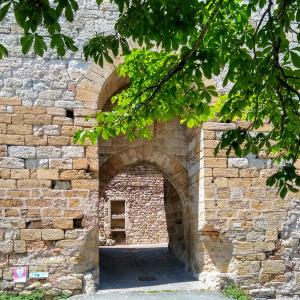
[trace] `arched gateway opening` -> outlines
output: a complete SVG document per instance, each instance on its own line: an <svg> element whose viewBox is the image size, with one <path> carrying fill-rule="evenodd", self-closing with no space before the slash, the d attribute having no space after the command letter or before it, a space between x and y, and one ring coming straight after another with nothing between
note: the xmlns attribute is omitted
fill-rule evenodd
<svg viewBox="0 0 300 300"><path fill-rule="evenodd" d="M162 172L154 165L146 161L140 161L120 171L106 186L100 198L99 213L99 220L100 250L100 289L110 289L141 288L147 286L186 282L192 280L191 275L186 272L187 263L187 240L184 222L183 204L178 193L171 183L164 177Z"/></svg>
<svg viewBox="0 0 300 300"><path fill-rule="evenodd" d="M166 123L157 123L152 126L153 138L149 140L138 139L130 142L123 137L117 137L108 141L99 140L98 144L95 148L99 165L99 171L95 176L99 184L89 210L84 219L85 226L91 225L94 233L100 236L100 244L105 245L116 243L114 249L127 247L138 244L165 244L164 250L155 254L156 262L150 261L152 265L159 265L158 256L162 252L172 256L171 266L178 268L182 266L181 270L194 270L194 258L190 256L195 250L191 240L191 220L194 220L197 213L197 205L191 212L191 200L189 196L191 186L188 172L189 164L189 134L184 126L180 125L178 120ZM120 78L117 74L113 65L105 66L101 69L93 64L80 84L80 95L86 95L90 109L108 111L112 108L111 97L129 85L128 78ZM100 268L96 267L96 259L93 260L93 277L97 285L98 274L100 278L100 287L105 274L102 267L109 263L108 268L112 268L112 257L107 257L104 252L100 250ZM144 277L146 281L148 273L146 271L135 274L135 278ZM146 264L140 263L145 266L149 263L145 261L147 255L139 255ZM126 261L126 257L119 257L118 262ZM116 59L115 66L120 62ZM160 276L165 272L160 270ZM94 104L97 98L97 106ZM122 273L118 271L113 273Z"/></svg>
<svg viewBox="0 0 300 300"><path fill-rule="evenodd" d="M100 289L123 288L136 288L148 286L191 281L191 275L187 273L189 266L189 231L187 197L186 198L187 173L183 165L175 159L159 150L157 146L148 143L140 146L127 148L112 155L100 165L99 173L100 187L99 210L99 232L101 245L100 250ZM128 143L120 139L117 144Z"/></svg>

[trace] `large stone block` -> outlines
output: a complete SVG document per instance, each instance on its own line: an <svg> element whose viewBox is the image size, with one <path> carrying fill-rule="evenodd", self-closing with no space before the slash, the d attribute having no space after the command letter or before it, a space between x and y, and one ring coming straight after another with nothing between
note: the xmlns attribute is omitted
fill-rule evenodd
<svg viewBox="0 0 300 300"><path fill-rule="evenodd" d="M31 135L25 135L25 145L38 146L39 146L47 145L47 137L45 136L40 136L42 137Z"/></svg>
<svg viewBox="0 0 300 300"><path fill-rule="evenodd" d="M65 238L67 239L71 239L75 240L79 239L82 240L82 238L86 235L86 231L83 229L74 229L72 230L66 230L65 233Z"/></svg>
<svg viewBox="0 0 300 300"><path fill-rule="evenodd" d="M13 275L12 268L4 268L3 271L3 279L6 280L11 280L13 279Z"/></svg>
<svg viewBox="0 0 300 300"><path fill-rule="evenodd" d="M33 134L37 136L47 135L54 136L58 136L60 135L61 127L58 125L44 125L42 126L35 126L33 130Z"/></svg>
<svg viewBox="0 0 300 300"><path fill-rule="evenodd" d="M69 219L56 219L53 221L53 225L55 228L68 229L72 229L73 227L73 220Z"/></svg>
<svg viewBox="0 0 300 300"><path fill-rule="evenodd" d="M73 120L72 118L64 117L57 116L53 118L53 124L60 125L73 125Z"/></svg>
<svg viewBox="0 0 300 300"><path fill-rule="evenodd" d="M0 203L0 206L5 207L19 207L23 206L23 201L19 199L2 199ZM1 184L1 179L0 181L0 186Z"/></svg>
<svg viewBox="0 0 300 300"><path fill-rule="evenodd" d="M41 230L39 229L21 229L21 240L26 240L30 241L35 240L41 240Z"/></svg>
<svg viewBox="0 0 300 300"><path fill-rule="evenodd" d="M52 146L39 146L41 147L37 147L37 157L42 158L57 158L61 156L61 148Z"/></svg>
<svg viewBox="0 0 300 300"><path fill-rule="evenodd" d="M88 159L84 158L77 158L73 160L73 169L87 169L88 167Z"/></svg>
<svg viewBox="0 0 300 300"><path fill-rule="evenodd" d="M28 179L30 176L30 171L26 169L12 169L11 172L11 179L19 179L23 178L24 179Z"/></svg>
<svg viewBox="0 0 300 300"><path fill-rule="evenodd" d="M35 157L36 153L36 149L35 147L23 146L9 146L8 149L8 154L10 157L25 158L31 158Z"/></svg>
<svg viewBox="0 0 300 300"><path fill-rule="evenodd" d="M25 167L25 164L23 159L14 158L8 157L0 157L0 168L6 168L11 169L9 168L17 169L21 169Z"/></svg>
<svg viewBox="0 0 300 300"><path fill-rule="evenodd" d="M278 239L278 232L277 228L267 228L266 233L266 241L268 242L273 241L277 241Z"/></svg>
<svg viewBox="0 0 300 300"><path fill-rule="evenodd" d="M42 107L28 107L22 106L18 106L14 108L14 112L20 114L45 114L47 113L47 109Z"/></svg>
<svg viewBox="0 0 300 300"><path fill-rule="evenodd" d="M254 243L250 242L236 242L234 246L234 254L238 255L236 256L242 255L240 256L251 254L255 253L254 252Z"/></svg>
<svg viewBox="0 0 300 300"><path fill-rule="evenodd" d="M285 261L281 260L267 260L262 262L262 273L273 274L281 274L285 272L286 268L286 266Z"/></svg>
<svg viewBox="0 0 300 300"><path fill-rule="evenodd" d="M40 179L48 179L55 180L59 178L59 170L53 169L38 169L37 172L37 178Z"/></svg>
<svg viewBox="0 0 300 300"><path fill-rule="evenodd" d="M25 141L24 136L22 135L15 135L1 134L0 137L0 144L18 145L24 145Z"/></svg>
<svg viewBox="0 0 300 300"><path fill-rule="evenodd" d="M64 239L66 240L61 240L57 242L56 242L55 246L59 248L65 249L73 249L83 245L83 243L82 241L78 241L70 239ZM69 250L65 250L67 251Z"/></svg>
<svg viewBox="0 0 300 300"><path fill-rule="evenodd" d="M5 124L11 124L12 117L11 114L1 113L0 114L0 123Z"/></svg>
<svg viewBox="0 0 300 300"><path fill-rule="evenodd" d="M63 157L68 158L73 158L84 157L84 147L78 146L64 146L63 148L62 146L62 151Z"/></svg>
<svg viewBox="0 0 300 300"><path fill-rule="evenodd" d="M14 217L10 218L0 217L0 229L21 229L26 227L25 219L17 217L13 218Z"/></svg>
<svg viewBox="0 0 300 300"><path fill-rule="evenodd" d="M0 105L7 105L16 106L21 105L21 99L18 97L1 97L0 100Z"/></svg>
<svg viewBox="0 0 300 300"><path fill-rule="evenodd" d="M25 134L30 135L32 132L32 125L21 125L23 126L17 125L8 125L7 128L7 133L10 134Z"/></svg>
<svg viewBox="0 0 300 300"><path fill-rule="evenodd" d="M43 180L31 179L27 179L21 180L20 178L17 182L17 186L20 187L25 188L25 187L29 188L46 187L50 188L51 186L51 181L49 180Z"/></svg>
<svg viewBox="0 0 300 300"><path fill-rule="evenodd" d="M42 232L42 239L45 240L60 240L64 239L64 231L61 229L43 229Z"/></svg>
<svg viewBox="0 0 300 300"><path fill-rule="evenodd" d="M71 188L71 182L67 180L59 180L55 181L53 189L58 190L70 190Z"/></svg>
<svg viewBox="0 0 300 300"><path fill-rule="evenodd" d="M60 174L60 179L64 180L68 180L84 178L86 177L86 173L85 170L68 170L64 171L61 171Z"/></svg>
<svg viewBox="0 0 300 300"><path fill-rule="evenodd" d="M51 124L52 120L52 117L49 115L41 115L25 114L24 116L24 120L25 124L38 125L44 125Z"/></svg>
<svg viewBox="0 0 300 300"><path fill-rule="evenodd" d="M66 114L66 109L62 108L53 107L49 107L48 109L47 107L47 114L58 116L65 116Z"/></svg>
<svg viewBox="0 0 300 300"><path fill-rule="evenodd" d="M48 209L44 209L42 213L43 215L43 217L47 217L52 218L61 217L62 213L62 210L61 209L47 208Z"/></svg>
<svg viewBox="0 0 300 300"><path fill-rule="evenodd" d="M0 124L0 134L4 134L2 135L6 134L7 130L5 129L7 129L6 124Z"/></svg>
<svg viewBox="0 0 300 300"><path fill-rule="evenodd" d="M48 139L48 145L52 145L56 146L55 145L59 146L64 145L70 145L71 143L71 137L63 136L49 136Z"/></svg>
<svg viewBox="0 0 300 300"><path fill-rule="evenodd" d="M238 169L230 168L214 168L213 171L213 176L216 177L221 177L234 178L239 176L238 173L239 170Z"/></svg>
<svg viewBox="0 0 300 300"><path fill-rule="evenodd" d="M62 91L60 90L54 89L56 90L45 90L40 92L39 94L39 98L45 100L52 99L50 100L54 99L52 100L60 99L61 95L62 95Z"/></svg>
<svg viewBox="0 0 300 300"><path fill-rule="evenodd" d="M66 276L58 278L57 283L57 287L64 290L81 290L82 288L82 280L73 276Z"/></svg>
<svg viewBox="0 0 300 300"><path fill-rule="evenodd" d="M0 241L0 254L8 254L13 252L13 248L14 244L13 241L9 241L9 240L7 241Z"/></svg>
<svg viewBox="0 0 300 300"><path fill-rule="evenodd" d="M233 168L247 168L249 165L249 163L247 158L229 158L228 161L228 167Z"/></svg>
<svg viewBox="0 0 300 300"><path fill-rule="evenodd" d="M0 179L0 187L3 188L15 188L16 186L16 180L6 179Z"/></svg>
<svg viewBox="0 0 300 300"><path fill-rule="evenodd" d="M261 266L261 262L259 261L240 261L242 262L238 262L238 273L239 275L243 275L258 274L259 271Z"/></svg>
<svg viewBox="0 0 300 300"><path fill-rule="evenodd" d="M29 169L38 169L40 168L45 169L43 168L48 168L49 164L49 162L47 158L39 159L35 159L35 158L33 159L26 159L25 164L26 168Z"/></svg>
<svg viewBox="0 0 300 300"><path fill-rule="evenodd" d="M254 245L254 251L259 252L271 251L275 249L275 242L258 241L256 241Z"/></svg>
<svg viewBox="0 0 300 300"><path fill-rule="evenodd" d="M63 159L49 159L49 167L53 169L68 169L68 170L72 169L72 159L65 158Z"/></svg>
<svg viewBox="0 0 300 300"><path fill-rule="evenodd" d="M99 186L99 181L95 179L74 179L76 180L72 180L72 188L75 189L84 189L97 190Z"/></svg>
<svg viewBox="0 0 300 300"><path fill-rule="evenodd" d="M26 253L26 242L23 240L15 240L14 243L14 252L17 253Z"/></svg>
<svg viewBox="0 0 300 300"><path fill-rule="evenodd" d="M212 157L214 158L207 157L205 158L204 159L204 167L209 168L226 168L227 166L227 159L225 158L220 158Z"/></svg>

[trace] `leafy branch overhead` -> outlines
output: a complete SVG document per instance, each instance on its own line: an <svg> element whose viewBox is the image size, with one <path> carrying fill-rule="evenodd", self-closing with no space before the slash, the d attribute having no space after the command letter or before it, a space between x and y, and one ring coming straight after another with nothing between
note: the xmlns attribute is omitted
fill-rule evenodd
<svg viewBox="0 0 300 300"><path fill-rule="evenodd" d="M277 164L281 166L278 172L268 179L267 185L277 185L281 197L285 197L288 191L296 192L300 184L300 178L295 168L300 149L300 0L252 0L247 2L240 0L169 0L111 0L120 13L116 21L114 35L107 35L100 33L90 39L83 48L85 59L91 58L102 66L104 61L112 62L115 55L126 54L125 63L117 68L121 76L130 76L130 86L111 99L115 104L111 112L101 112L96 115L97 125L90 130L77 132L73 139L83 142L88 138L94 143L100 135L104 140L119 135L126 135L131 139L138 137L151 138L150 126L155 121L166 121L176 118L189 127L195 126L208 119L215 119L222 122L244 121L243 125L234 130L226 132L216 150L227 149L228 154L233 150L237 156L244 156L250 153L272 157ZM0 23L11 9L15 15L16 21L25 30L21 39L22 51L25 55L32 49L38 55L42 56L49 46L57 51L59 56L63 56L67 50L77 51L74 39L64 34L61 24L63 17L71 23L79 6L75 0L58 0L50 2L43 0L31 0L21 1L1 0L0 5ZM205 78L210 79L215 77L223 78L223 85L229 93L219 96L214 86L205 84ZM127 40L130 39L139 44L141 49L130 52ZM0 45L0 59L8 54L4 47ZM261 128L266 122L269 126L270 131L260 132ZM153 52L154 46L161 50ZM97 4L101 5L102 0L96 0Z"/></svg>

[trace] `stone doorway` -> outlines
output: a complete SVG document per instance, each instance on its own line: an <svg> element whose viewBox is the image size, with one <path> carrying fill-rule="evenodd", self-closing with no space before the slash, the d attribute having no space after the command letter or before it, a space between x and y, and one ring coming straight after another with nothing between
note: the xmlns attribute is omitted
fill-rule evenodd
<svg viewBox="0 0 300 300"><path fill-rule="evenodd" d="M125 168L108 183L100 198L99 213L99 225L100 253L100 289L139 288L156 285L178 283L192 280L191 275L185 272L187 268L187 247L185 237L183 207L180 197L173 186L154 165L146 162L141 162Z"/></svg>

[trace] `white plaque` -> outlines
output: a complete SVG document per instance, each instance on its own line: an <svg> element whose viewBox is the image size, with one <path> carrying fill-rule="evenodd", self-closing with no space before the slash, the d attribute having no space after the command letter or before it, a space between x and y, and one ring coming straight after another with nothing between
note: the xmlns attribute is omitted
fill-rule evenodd
<svg viewBox="0 0 300 300"><path fill-rule="evenodd" d="M14 267L13 270L13 279L15 283L25 283L27 279L27 267Z"/></svg>

